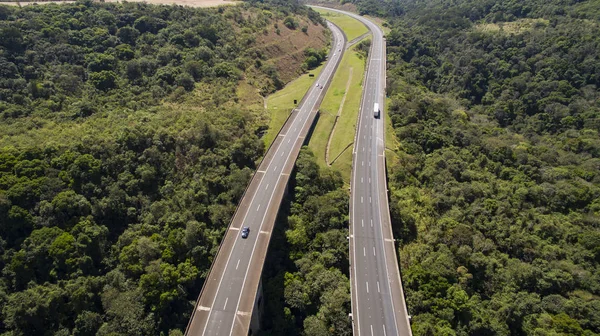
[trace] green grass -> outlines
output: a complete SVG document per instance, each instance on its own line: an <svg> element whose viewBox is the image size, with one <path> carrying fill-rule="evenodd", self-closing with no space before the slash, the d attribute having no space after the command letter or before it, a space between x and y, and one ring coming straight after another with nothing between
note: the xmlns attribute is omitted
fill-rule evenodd
<svg viewBox="0 0 600 336"><path fill-rule="evenodd" d="M368 29L359 21L349 16L342 14L326 10L318 9L314 9L318 12L326 19L332 22L342 29L346 35L349 42L350 41L368 32Z"/></svg>
<svg viewBox="0 0 600 336"><path fill-rule="evenodd" d="M354 141L355 130L362 92L362 83L365 67L365 60L358 57L357 53L352 48L346 52L321 105L321 114L310 141L309 146L315 154L318 163L321 167L326 168L325 155L328 139L344 95L350 74L350 68L352 68L352 75L348 93L347 93L343 108L331 142L329 157L330 161L340 154L342 150ZM352 161L352 148L348 148L332 165L331 168L340 171L345 181L349 182L351 173Z"/></svg>
<svg viewBox="0 0 600 336"><path fill-rule="evenodd" d="M383 30L384 36L388 34L391 30L389 27L385 26L384 27L385 20L381 18L367 15L365 17L373 22Z"/></svg>
<svg viewBox="0 0 600 336"><path fill-rule="evenodd" d="M289 83L282 89L271 95L267 99L267 110L270 116L270 120L268 132L263 138L266 148L270 145L285 122L292 109L296 108L298 104L294 104L294 100L300 101L314 82L321 71L323 66L319 66L317 69L312 70ZM309 77L309 73L315 74L315 77Z"/></svg>
<svg viewBox="0 0 600 336"><path fill-rule="evenodd" d="M329 159L332 160L340 154L344 148L354 141L357 118L363 89L362 84L365 68L365 60L360 58L352 47L345 54L342 60L320 107L321 114L308 145L314 153L318 163L323 169L328 168L325 158L325 154L330 133L344 95L350 74L350 68L352 68L352 76L349 88L339 120L330 147ZM314 79L305 74L287 85L286 87L267 98L267 109L270 116L269 130L263 139L266 146L270 145L287 118L291 110L296 107L293 103L294 99L300 100L314 82ZM339 26L347 36L349 41L367 32L367 28L358 21L345 15L319 10L322 15ZM345 181L350 182L352 163L352 147L349 147L335 162L330 168L340 171ZM321 70L320 67L310 72L317 77Z"/></svg>
<svg viewBox="0 0 600 336"><path fill-rule="evenodd" d="M396 133L394 129L390 118L388 112L391 99L387 97L385 102L386 106L384 113L385 130L386 164L389 172L392 166L393 168L399 159L397 152L397 150L400 146L400 143L396 136Z"/></svg>

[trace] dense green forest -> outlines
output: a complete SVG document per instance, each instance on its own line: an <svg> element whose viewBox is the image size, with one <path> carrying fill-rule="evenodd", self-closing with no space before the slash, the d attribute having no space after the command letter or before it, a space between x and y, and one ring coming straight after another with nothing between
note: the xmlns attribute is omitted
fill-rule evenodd
<svg viewBox="0 0 600 336"><path fill-rule="evenodd" d="M314 11L295 6L240 5L224 8L198 9L175 6L153 6L140 3L103 4L84 1L75 4L0 8L0 270L0 335L181 335L225 229L256 164L265 150L257 134L266 124L263 115L241 103L250 95L257 98L283 85L276 68L255 43L260 38L307 26L300 34L322 34L324 23ZM277 22L296 22L291 28Z"/></svg>
<svg viewBox="0 0 600 336"><path fill-rule="evenodd" d="M300 153L294 172L290 179L289 192L283 203L271 243L263 277L264 283L265 306L263 331L260 335L319 336L333 335L346 336L352 335L352 327L348 318L350 311L350 295L348 247L348 215L349 197L339 172L331 170L320 170L313 153L305 146Z"/></svg>
<svg viewBox="0 0 600 336"><path fill-rule="evenodd" d="M401 14L386 12L391 30L387 37L389 115L400 144L397 162L390 166L391 203L395 234L402 242L399 256L414 335L600 335L600 93L600 3L596 1L523 1L467 0L431 1L400 1Z"/></svg>

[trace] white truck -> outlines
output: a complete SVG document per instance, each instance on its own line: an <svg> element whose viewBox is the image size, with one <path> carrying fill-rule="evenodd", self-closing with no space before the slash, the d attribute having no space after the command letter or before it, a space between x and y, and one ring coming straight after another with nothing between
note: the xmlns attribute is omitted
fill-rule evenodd
<svg viewBox="0 0 600 336"><path fill-rule="evenodd" d="M374 105L374 116L375 118L379 118L380 116L380 112L379 105L380 104L376 103Z"/></svg>

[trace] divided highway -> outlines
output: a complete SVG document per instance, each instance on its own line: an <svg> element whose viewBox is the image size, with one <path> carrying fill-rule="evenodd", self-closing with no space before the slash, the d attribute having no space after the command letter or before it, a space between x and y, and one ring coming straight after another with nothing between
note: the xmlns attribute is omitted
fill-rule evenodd
<svg viewBox="0 0 600 336"><path fill-rule="evenodd" d="M328 8L323 8L348 15L364 23L373 35L363 90L362 102L354 145L350 213L350 263L353 322L354 336L379 336L412 335L400 276L392 232L388 201L385 164L384 119L383 108L385 104L385 43L382 30L370 20L355 14ZM375 117L375 108L382 111Z"/></svg>
<svg viewBox="0 0 600 336"><path fill-rule="evenodd" d="M343 55L345 40L344 34L335 25L328 23L333 37L332 48L328 61L315 83L304 97L298 108L294 110L269 149L241 199L202 289L185 334L190 336L203 335L217 336L222 335L248 335L254 305L273 227L286 187L296 159L314 120L319 105L325 93L327 85L330 81ZM241 238L241 230L247 226L250 230L247 239Z"/></svg>

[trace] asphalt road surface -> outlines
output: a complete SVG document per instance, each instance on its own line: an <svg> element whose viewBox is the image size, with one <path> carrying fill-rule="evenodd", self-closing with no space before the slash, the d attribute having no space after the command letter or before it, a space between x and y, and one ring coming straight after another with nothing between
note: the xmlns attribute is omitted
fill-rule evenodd
<svg viewBox="0 0 600 336"><path fill-rule="evenodd" d="M361 108L354 146L350 212L350 246L353 324L354 335L376 336L412 335L402 287L392 232L387 195L387 187L385 165L384 119L383 109L385 105L385 43L382 30L370 20L355 14L342 11L334 10L351 16L365 24L372 34L372 41L363 91ZM380 117L375 119L374 112L375 103L379 104Z"/></svg>
<svg viewBox="0 0 600 336"><path fill-rule="evenodd" d="M272 230L289 177L301 147L310 128L318 107L326 90L322 86L330 81L343 54L345 38L340 29L328 22L333 37L332 48L327 63L318 78L303 99L298 107L291 115L263 159L243 196L222 242L200 295L186 331L186 335L248 335L252 311ZM240 236L243 227L250 227L249 235L245 240Z"/></svg>

